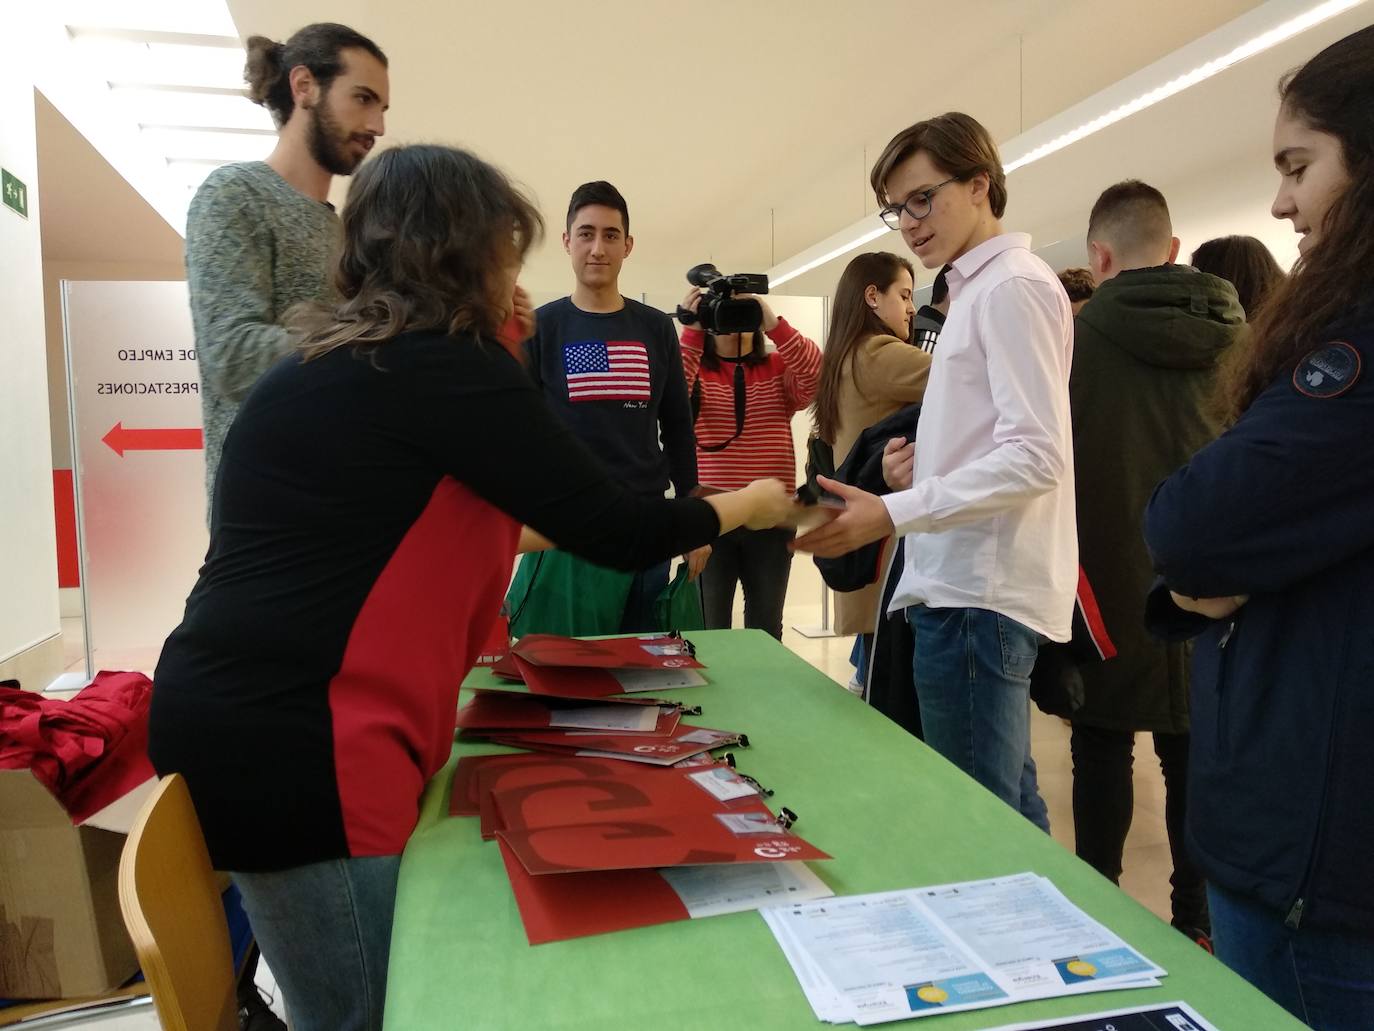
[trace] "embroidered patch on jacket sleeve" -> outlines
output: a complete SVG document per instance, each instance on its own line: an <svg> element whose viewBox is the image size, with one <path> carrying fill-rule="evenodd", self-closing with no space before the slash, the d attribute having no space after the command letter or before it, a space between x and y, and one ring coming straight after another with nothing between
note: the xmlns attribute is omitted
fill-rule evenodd
<svg viewBox="0 0 1374 1031"><path fill-rule="evenodd" d="M1362 369L1362 360L1359 352L1349 343L1339 341L1324 345L1310 352L1300 360L1293 374L1293 384L1296 390L1305 396L1317 399L1328 399L1338 397L1349 391L1359 379Z"/></svg>

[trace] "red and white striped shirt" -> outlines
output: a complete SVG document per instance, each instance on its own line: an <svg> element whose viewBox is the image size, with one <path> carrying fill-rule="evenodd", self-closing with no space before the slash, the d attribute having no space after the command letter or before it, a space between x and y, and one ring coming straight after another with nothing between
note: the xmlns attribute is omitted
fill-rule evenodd
<svg viewBox="0 0 1374 1031"><path fill-rule="evenodd" d="M699 375L701 394L700 412L695 424L699 484L734 491L759 478L778 478L792 490L795 486L795 456L791 424L792 416L812 402L818 385L822 355L818 346L781 319L768 336L778 348L760 362L744 362L746 402L743 432L724 449L716 452L704 451L700 445L716 445L731 439L735 432L734 361L724 360L715 371L701 366L704 334L694 327L684 329L681 341L683 364L689 391Z"/></svg>

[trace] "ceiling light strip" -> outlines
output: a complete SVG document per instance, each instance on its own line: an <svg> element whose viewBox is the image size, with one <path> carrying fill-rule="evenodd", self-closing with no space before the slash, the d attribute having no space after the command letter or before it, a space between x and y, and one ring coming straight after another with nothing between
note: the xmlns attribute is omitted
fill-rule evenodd
<svg viewBox="0 0 1374 1031"><path fill-rule="evenodd" d="M1205 81L1243 61L1266 51L1360 4L1365 0L1327 0L1264 32L1250 38L1217 57L1207 60L1172 78L1095 117L1085 119L1073 128L1027 150L1003 165L1007 174L1057 152ZM1168 62L1168 57L1143 72L1130 77L1117 86L1129 84L1138 79L1158 81L1160 66ZM1065 112L1061 118L1069 119L1086 114L1084 108L1100 107L1102 94ZM1021 149L1014 140L1005 149L1013 154ZM1225 26L1217 32L1224 32L1231 26ZM1208 36L1197 43L1209 42Z"/></svg>
<svg viewBox="0 0 1374 1031"><path fill-rule="evenodd" d="M139 129L143 131L184 133L208 133L275 137L279 133L274 129L248 128L220 126L171 124L139 123Z"/></svg>
<svg viewBox="0 0 1374 1031"><path fill-rule="evenodd" d="M769 275L770 289L774 289L788 281L815 269L886 234L890 231L885 225L880 225L855 238L850 236L847 231L841 235L845 237L843 242L779 276Z"/></svg>
<svg viewBox="0 0 1374 1031"><path fill-rule="evenodd" d="M1003 153L1018 154L1003 166L1007 175L1045 158L1184 91L1249 58L1259 54L1365 2L1361 0L1330 0L1317 4L1202 63L1094 117L1085 118L1086 113L1099 108L1131 83L1156 81L1188 56L1224 45L1222 41L1255 22L1294 8L1293 0L1272 0L1268 3L1222 27L1062 113L1005 145ZM867 230L868 218L779 264L769 274L771 287L775 288L874 240L889 230ZM1056 126L1084 119L1066 132L1054 133ZM1033 142L1053 133L1042 143ZM837 238L845 238L839 244L831 244ZM821 254L807 257L819 249Z"/></svg>
<svg viewBox="0 0 1374 1031"><path fill-rule="evenodd" d="M150 30L68 25L67 31L72 40L98 40L133 43L232 49L242 50L243 42L236 36L171 32Z"/></svg>
<svg viewBox="0 0 1374 1031"><path fill-rule="evenodd" d="M166 83L157 83L126 81L107 81L109 89L117 91L138 91L183 93L201 95L232 96L247 97L247 90L243 88L201 86Z"/></svg>

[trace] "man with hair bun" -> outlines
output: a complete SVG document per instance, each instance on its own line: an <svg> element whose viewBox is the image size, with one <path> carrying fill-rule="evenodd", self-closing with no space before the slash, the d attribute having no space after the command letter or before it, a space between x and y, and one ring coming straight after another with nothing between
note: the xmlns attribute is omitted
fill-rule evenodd
<svg viewBox="0 0 1374 1031"><path fill-rule="evenodd" d="M278 143L265 161L230 164L214 170L200 187L189 208L186 241L188 283L201 380L209 520L213 523L214 486L223 440L242 400L264 371L290 348L289 334L280 322L288 309L298 303L324 300L332 296L331 265L339 235L339 219L326 198L334 175L352 175L384 131L384 114L389 104L387 57L373 41L346 26L319 22L300 29L283 44L258 35L248 38L245 76L250 100L268 109L279 130Z"/></svg>
<svg viewBox="0 0 1374 1031"><path fill-rule="evenodd" d="M223 440L245 396L265 371L292 347L282 316L294 305L333 297L332 266L340 235L339 218L326 198L334 175L352 175L384 130L383 115L389 103L387 58L372 40L343 25L319 22L300 29L283 44L258 35L247 40L245 75L250 100L269 109L280 134L267 161L230 164L212 171L198 190L189 208L186 238L187 277L201 382L207 489L207 519L214 525L214 490ZM258 958L254 950L241 975L238 998L240 1023L244 1031L278 1031L286 1026L266 1007L253 982Z"/></svg>

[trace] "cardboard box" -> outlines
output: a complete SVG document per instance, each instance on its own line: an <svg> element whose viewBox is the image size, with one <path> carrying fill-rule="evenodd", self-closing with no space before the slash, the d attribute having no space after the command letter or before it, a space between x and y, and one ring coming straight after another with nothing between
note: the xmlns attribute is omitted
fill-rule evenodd
<svg viewBox="0 0 1374 1031"><path fill-rule="evenodd" d="M25 999L96 995L124 983L138 971L138 962L124 925L118 899L118 866L130 820L152 789L151 781L76 826L62 804L27 770L0 769L0 998Z"/></svg>

